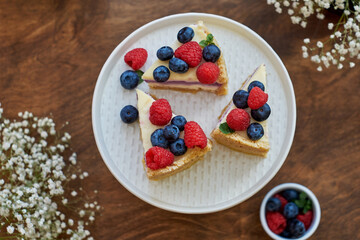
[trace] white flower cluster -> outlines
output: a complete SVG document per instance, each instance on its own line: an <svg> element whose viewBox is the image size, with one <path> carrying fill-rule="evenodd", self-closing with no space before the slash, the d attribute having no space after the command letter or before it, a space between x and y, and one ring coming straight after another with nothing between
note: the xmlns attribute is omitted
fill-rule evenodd
<svg viewBox="0 0 360 240"><path fill-rule="evenodd" d="M323 11L331 9L342 13L337 23L328 23L328 29L333 31L328 40L323 42L319 41L316 42L316 46L310 46L310 38L303 39L305 44L302 48L302 54L304 58L308 58L310 52L315 52L310 58L311 61L317 64L317 70L322 71L324 67L328 68L329 66L334 65L339 69L343 68L347 57L359 60L360 58L360 0L275 0L267 0L268 5L274 5L276 12L281 13L283 12L283 8L287 8L287 12L290 16L291 20L293 24L298 24L305 28L308 25L306 19L315 13L317 18L321 20L325 18ZM355 67L355 61L350 59L348 63L350 68Z"/></svg>
<svg viewBox="0 0 360 240"><path fill-rule="evenodd" d="M30 112L19 113L20 120L11 121L2 117L3 110L0 105L0 217L1 229L6 229L6 238L29 239L55 239L62 238L75 240L82 239L93 239L84 227L95 220L95 214L100 208L96 201L91 203L86 202L84 209L77 210L73 213L79 220L74 220L65 216L62 210L73 208L72 201L77 203L80 199L71 199L79 194L74 190L68 195L65 186L70 181L76 178L76 174L70 172L67 162L76 165L76 153L71 155L69 161L64 160L65 151L70 147L68 143L71 137L67 132L61 138L55 128L55 124L51 118L36 118ZM81 179L88 176L88 172L84 172L79 175ZM0 232L0 236L4 236L4 232ZM69 199L64 196L69 195Z"/></svg>

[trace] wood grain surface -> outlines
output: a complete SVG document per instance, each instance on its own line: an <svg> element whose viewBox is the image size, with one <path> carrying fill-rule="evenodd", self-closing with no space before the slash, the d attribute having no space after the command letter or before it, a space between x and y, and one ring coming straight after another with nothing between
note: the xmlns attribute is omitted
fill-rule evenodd
<svg viewBox="0 0 360 240"><path fill-rule="evenodd" d="M91 175L86 181L86 189L99 189L98 201L104 208L90 229L95 239L127 239L270 239L260 225L259 208L263 197L272 187L285 182L297 182L310 188L318 197L322 210L320 226L311 239L360 239L360 213L359 114L359 68L339 70L332 69L319 73L310 61L301 57L301 48L304 38L309 37L315 40L324 40L329 33L326 29L328 19L321 22L311 18L306 30L291 23L288 14L276 14L273 6L267 6L266 1L242 0L219 0L197 1L188 0L148 1L110 0L90 1L29 1L21 0L11 1L1 0L0 8L0 101L5 109L5 116L14 119L19 111L28 110L39 116L52 116L59 126L69 121L66 130L72 134L72 148L77 152L81 167ZM126 190L112 175L104 163L97 149L92 131L91 114L92 97L97 78L102 66L114 48L133 31L151 21L168 15L187 12L201 12L217 14L233 19L251 28L266 40L278 54L284 63L291 77L295 91L297 108L297 125L293 145L283 166L277 174L262 190L246 201L232 208L216 213L200 215L190 215L174 213L156 208L139 199ZM337 17L327 13L328 18L333 20Z"/></svg>

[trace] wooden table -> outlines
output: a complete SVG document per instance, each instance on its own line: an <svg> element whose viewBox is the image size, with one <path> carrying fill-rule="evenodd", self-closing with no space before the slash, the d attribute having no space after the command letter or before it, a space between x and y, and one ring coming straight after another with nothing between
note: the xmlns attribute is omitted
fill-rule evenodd
<svg viewBox="0 0 360 240"><path fill-rule="evenodd" d="M326 29L328 19L322 22L312 19L306 29L291 23L288 15L275 13L273 6L268 6L265 1L242 0L176 1L65 1L0 1L0 101L5 109L5 116L14 119L19 111L28 110L39 116L53 115L54 120L60 125L70 122L66 129L72 136L72 146L77 153L82 168L90 173L85 186L89 190L99 189L98 202L103 206L103 210L89 230L96 239L269 239L260 224L258 211L263 197L272 187L285 182L296 182L309 187L318 197L322 210L322 218L319 228L311 239L360 239L360 200L359 127L359 68L341 70L331 69L320 73L316 71L316 66L307 59L302 58L301 48L304 38L309 37L315 40L324 40L329 33ZM203 12L221 15L245 24L265 39L278 54L284 63L291 77L295 91L297 108L297 125L293 145L283 166L277 174L262 190L246 201L230 209L215 213L202 215L188 215L168 212L149 205L128 192L111 174L100 157L93 136L91 121L91 108L93 92L100 69L111 52L126 36L139 27L153 20L168 15L186 12ZM333 21L336 16L328 15Z"/></svg>

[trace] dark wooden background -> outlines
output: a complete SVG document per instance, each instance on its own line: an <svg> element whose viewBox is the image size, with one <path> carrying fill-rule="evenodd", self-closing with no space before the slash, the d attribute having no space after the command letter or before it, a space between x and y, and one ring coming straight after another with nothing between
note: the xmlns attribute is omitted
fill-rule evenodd
<svg viewBox="0 0 360 240"><path fill-rule="evenodd" d="M311 18L306 30L291 23L288 14L276 14L273 6L267 6L266 1L242 0L221 0L195 1L189 0L149 1L112 1L48 1L8 1L0 0L0 101L5 109L5 116L14 119L19 111L28 110L41 117L52 114L58 125L70 122L66 129L72 136L73 149L77 152L82 168L90 173L90 177L85 181L87 189L99 189L98 202L103 206L103 210L89 230L96 239L269 239L260 224L258 211L263 197L272 187L285 182L296 182L309 187L318 197L322 210L322 218L319 228L311 239L360 239L360 218L359 109L359 68L339 70L332 69L319 73L310 61L301 57L301 47L306 36L316 40L324 40L330 32L326 30L328 19L321 22ZM202 215L188 215L168 212L149 205L128 192L111 174L100 157L93 136L91 121L91 105L94 88L100 69L113 49L128 35L137 28L153 20L172 14L185 12L203 12L221 15L243 23L258 33L273 47L285 64L291 77L295 91L297 108L297 126L293 144L286 161L278 173L262 190L246 201L225 211ZM326 14L330 19L335 20L337 16Z"/></svg>

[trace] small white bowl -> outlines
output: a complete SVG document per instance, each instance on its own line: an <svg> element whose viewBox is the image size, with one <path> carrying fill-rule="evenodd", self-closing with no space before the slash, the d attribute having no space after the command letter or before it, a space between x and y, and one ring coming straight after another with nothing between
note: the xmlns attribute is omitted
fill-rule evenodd
<svg viewBox="0 0 360 240"><path fill-rule="evenodd" d="M260 217L261 223L263 227L266 232L272 239L279 240L287 240L290 238L285 238L278 235L272 232L268 226L266 219L266 204L269 199L276 194L288 189L292 189L296 190L300 192L305 192L312 202L313 219L311 224L304 235L299 238L294 238L297 240L303 240L307 239L314 233L318 226L320 222L321 214L320 204L319 204L318 200L311 190L304 186L296 183L284 183L275 187L267 193L262 202L260 209Z"/></svg>

